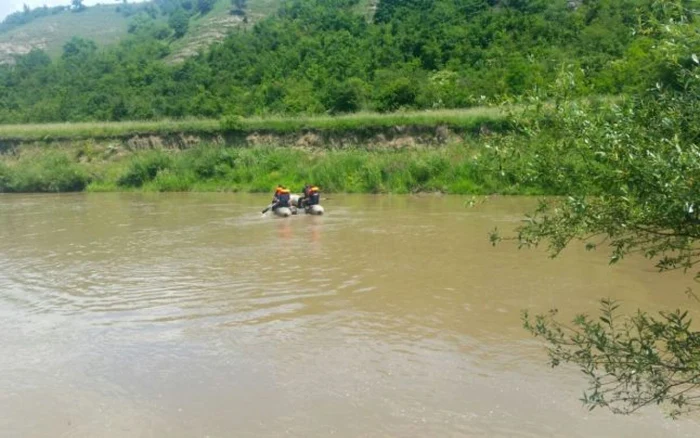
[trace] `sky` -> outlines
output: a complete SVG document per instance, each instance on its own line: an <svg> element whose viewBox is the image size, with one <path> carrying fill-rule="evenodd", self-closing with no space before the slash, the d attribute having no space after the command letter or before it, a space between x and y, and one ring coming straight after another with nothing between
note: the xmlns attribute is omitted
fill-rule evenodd
<svg viewBox="0 0 700 438"><path fill-rule="evenodd" d="M0 21L2 20L11 13L23 10L23 4L27 4L31 8L40 7L44 5L51 6L66 5L70 5L71 0L0 0ZM114 0L84 0L83 4L87 6L93 5L98 3L107 4L121 2Z"/></svg>

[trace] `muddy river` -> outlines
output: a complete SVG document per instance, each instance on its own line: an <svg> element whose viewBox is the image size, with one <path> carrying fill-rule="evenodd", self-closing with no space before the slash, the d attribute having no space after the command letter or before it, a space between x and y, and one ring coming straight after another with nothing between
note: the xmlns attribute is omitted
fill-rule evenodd
<svg viewBox="0 0 700 438"><path fill-rule="evenodd" d="M4 437L390 437L544 437L700 437L700 419L693 417L673 421L655 407L625 418L602 411L587 412L579 400L586 383L575 369L549 369L543 347L522 329L520 310L543 311L556 306L566 315L597 308L600 297L621 299L625 309L664 310L679 307L700 308L683 293L692 280L679 274L658 274L646 260L629 259L617 266L608 266L606 254L574 248L555 261L539 250L517 250L511 243L492 247L486 234L493 228L512 229L536 201L523 198L498 198L469 209L462 197L333 196L325 202L325 217L298 216L283 220L260 216L270 197L233 194L84 194L66 195L0 196L0 434Z"/></svg>

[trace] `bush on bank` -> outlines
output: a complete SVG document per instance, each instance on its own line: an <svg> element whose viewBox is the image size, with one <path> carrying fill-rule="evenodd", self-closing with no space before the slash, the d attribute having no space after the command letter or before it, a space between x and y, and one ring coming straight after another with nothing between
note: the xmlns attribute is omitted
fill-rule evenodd
<svg viewBox="0 0 700 438"><path fill-rule="evenodd" d="M512 136L494 136L484 144L465 143L436 148L370 150L361 148L337 150L307 150L273 146L246 148L234 148L210 145L179 151L153 150L137 151L118 158L102 159L86 159L84 152L67 150L38 151L0 161L0 190L4 192L59 192L88 190L101 191L226 191L269 192L279 182L297 191L306 181L320 185L325 192L366 193L393 193L440 192L454 194L534 194L557 195L596 191L590 168L574 156L554 161L554 155L547 169L547 138L531 139Z"/></svg>

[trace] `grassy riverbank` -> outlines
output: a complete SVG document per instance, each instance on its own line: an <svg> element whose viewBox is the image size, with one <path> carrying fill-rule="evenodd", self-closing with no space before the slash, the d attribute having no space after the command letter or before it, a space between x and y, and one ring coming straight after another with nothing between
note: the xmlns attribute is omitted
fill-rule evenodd
<svg viewBox="0 0 700 438"><path fill-rule="evenodd" d="M40 146L21 148L18 155L4 155L0 161L0 192L127 191L226 191L269 192L279 182L296 189L309 181L321 186L325 192L368 193L396 193L439 192L457 194L555 194L570 193L573 189L566 183L573 178L556 179L557 172L539 172L553 177L534 177L528 162L537 150L525 141L517 155L504 156L499 144L523 141L512 137L494 137L487 140L457 143L438 148L388 149L370 150L362 148L333 150L305 149L269 146L234 148L217 145L206 145L184 150L142 150L133 152L88 144L67 148L45 148ZM572 162L565 172L575 178L576 173L587 171L582 164Z"/></svg>
<svg viewBox="0 0 700 438"><path fill-rule="evenodd" d="M390 113L359 113L337 116L229 118L222 121L214 119L197 119L146 121L12 125L0 125L0 141L25 141L101 139L153 135L216 135L231 132L269 132L282 134L310 130L343 132L398 127L413 127L428 128L442 126L463 131L478 131L483 124L495 130L506 125L505 113L498 108L480 107L465 110L445 110Z"/></svg>
<svg viewBox="0 0 700 438"><path fill-rule="evenodd" d="M327 192L364 193L399 193L438 192L454 194L540 194L553 195L597 192L590 174L592 163L584 164L578 156L568 157L559 168L548 166L536 169L534 157L551 154L549 131L537 137L522 136L506 128L514 122L503 110L495 108L474 108L469 110L408 112L387 114L363 113L334 117L236 118L222 121L212 120L0 126L0 145L4 139L4 153L0 155L0 192L133 191L227 191L268 192L279 182L296 189L308 181L318 184ZM479 131L484 126L498 128L487 135L469 135L468 130ZM167 138L182 139L192 133L193 141L167 143ZM329 131L332 135L311 136L311 143L304 133ZM444 136L438 127L448 127ZM231 131L239 134L224 138Z"/></svg>

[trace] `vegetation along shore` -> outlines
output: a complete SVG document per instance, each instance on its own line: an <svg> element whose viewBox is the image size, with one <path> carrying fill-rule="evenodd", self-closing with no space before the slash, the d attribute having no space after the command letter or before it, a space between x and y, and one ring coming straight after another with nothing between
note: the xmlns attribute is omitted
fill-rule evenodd
<svg viewBox="0 0 700 438"><path fill-rule="evenodd" d="M508 238L523 247L544 245L556 256L573 242L609 250L612 264L636 253L654 261L658 270L692 272L700 280L700 59L700 11L696 0L379 0L291 0L287 1L163 0L101 8L99 16L118 15L122 30L107 41L94 41L85 33L66 38L61 47L14 41L35 28L66 29L59 23L86 12L80 0L70 7L29 9L10 15L0 26L0 56L10 44L11 54L0 58L0 192L129 191L235 191L268 192L281 183L293 189L311 181L327 192L564 195L547 197L511 235L491 234L493 244ZM700 336L686 311L620 316L615 300L604 300L598 317L579 316L570 323L561 323L555 313L523 315L524 328L547 344L551 365L574 364L589 381L581 401L588 407L628 414L657 403L676 416L700 409Z"/></svg>

